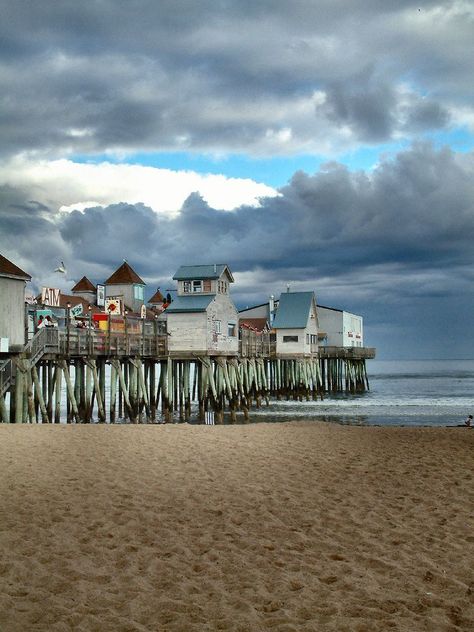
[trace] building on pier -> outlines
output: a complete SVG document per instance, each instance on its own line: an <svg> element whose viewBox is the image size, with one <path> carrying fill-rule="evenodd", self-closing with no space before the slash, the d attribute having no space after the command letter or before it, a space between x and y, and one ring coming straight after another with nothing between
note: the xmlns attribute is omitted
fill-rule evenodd
<svg viewBox="0 0 474 632"><path fill-rule="evenodd" d="M329 353L332 357L338 355L344 356L344 350L364 349L364 320L362 316L336 308L317 305L316 310L318 353L325 356ZM270 297L269 301L240 310L239 315L239 327L258 322L278 323L277 316L281 300ZM295 310L285 308L290 318L297 317L298 307ZM288 347L281 340L277 353L284 353ZM297 299L284 299L289 294L301 294L297 292L287 292L281 295L284 301ZM307 331L304 336L310 335L309 345L315 333ZM298 335L298 342L302 342L300 334L291 334L286 332L284 336L293 335ZM273 327L271 335L275 336L276 331ZM290 315L294 311L294 316Z"/></svg>
<svg viewBox="0 0 474 632"><path fill-rule="evenodd" d="M85 299L88 304L95 304L96 300L97 290L93 283L84 275L79 282L71 289L73 296Z"/></svg>
<svg viewBox="0 0 474 632"><path fill-rule="evenodd" d="M122 306L127 306L134 313L140 313L141 308L144 303L144 293L145 283L125 260L120 267L105 281L105 295L106 299L115 299L120 300Z"/></svg>
<svg viewBox="0 0 474 632"><path fill-rule="evenodd" d="M25 287L27 282L31 281L31 276L25 272L7 258L0 254L0 353L4 353L20 351L24 346L26 341L25 302Z"/></svg>
<svg viewBox="0 0 474 632"><path fill-rule="evenodd" d="M216 355L238 355L238 312L229 294L229 287L234 281L231 271L226 264L210 264L212 265L181 266L173 277L178 283L177 296L166 310L169 339L168 346L170 353L190 352L195 354Z"/></svg>
<svg viewBox="0 0 474 632"><path fill-rule="evenodd" d="M318 320L316 302L314 292L287 292L281 294L277 311L273 323L273 328L276 334L276 352L278 356L307 356L318 352Z"/></svg>
<svg viewBox="0 0 474 632"><path fill-rule="evenodd" d="M320 328L324 335L321 345L331 347L364 347L363 328L363 317L343 310L322 306L318 306L318 315Z"/></svg>
<svg viewBox="0 0 474 632"><path fill-rule="evenodd" d="M64 412L68 421L89 423L94 417L103 422L126 418L133 422L145 418L154 421L160 404L162 419L171 421L176 411L182 421L191 418L191 402L197 403L199 419L203 420L205 411L214 410L218 423L222 421L226 404L233 422L239 409L246 420L253 401L257 407L270 398L316 399L328 392L363 392L369 385L364 361L375 356L375 350L355 347L317 346L318 328L317 307L313 292L287 292L279 299L246 311L247 327L238 328L238 313L228 291L234 277L227 265L182 266L173 277L178 283L178 296L162 314L146 309L133 288L145 285L126 263L108 281L120 305L120 313L106 312L107 305L93 306L81 293L81 285L71 294L62 294L58 288L44 288L35 305L29 306L35 317L38 310L46 310L54 316L58 327L36 327L30 340L0 357L0 417L1 421L59 423ZM18 269L14 270L2 261L0 280L5 277L20 283L23 292L18 301L24 318L24 286L30 276ZM15 317L14 306L9 305L8 323ZM0 324L5 318L0 309ZM66 393L66 407L61 405ZM106 391L106 378L111 386ZM99 327L90 327L93 320Z"/></svg>
<svg viewBox="0 0 474 632"><path fill-rule="evenodd" d="M160 292L160 288L157 288L157 290L153 296L148 300L148 305L150 309L159 314L163 312L167 305L166 300L162 293Z"/></svg>

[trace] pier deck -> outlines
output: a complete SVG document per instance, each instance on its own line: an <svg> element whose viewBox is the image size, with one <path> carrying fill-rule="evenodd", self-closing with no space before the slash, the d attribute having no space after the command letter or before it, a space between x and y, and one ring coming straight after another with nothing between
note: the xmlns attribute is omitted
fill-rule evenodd
<svg viewBox="0 0 474 632"><path fill-rule="evenodd" d="M259 406L271 397L279 399L322 399L326 393L359 392L369 389L365 360L375 357L375 348L356 348L320 347L316 353L289 355L277 354L276 345L270 334L246 335L240 340L238 352L224 354L210 350L170 353L167 333L146 331L144 326L142 334L77 328L45 328L38 331L21 352L0 358L0 417L3 422L61 422L63 392L67 399L67 421L90 422L95 410L99 421L112 423L118 418L126 417L133 422L143 419L154 421L161 405L161 420L171 421L175 412L182 421L190 418L192 401L198 404L198 416L202 421L207 411L213 411L218 422L223 420L224 410L228 410L233 422L239 410L247 420L250 405ZM106 403L106 372L109 402Z"/></svg>

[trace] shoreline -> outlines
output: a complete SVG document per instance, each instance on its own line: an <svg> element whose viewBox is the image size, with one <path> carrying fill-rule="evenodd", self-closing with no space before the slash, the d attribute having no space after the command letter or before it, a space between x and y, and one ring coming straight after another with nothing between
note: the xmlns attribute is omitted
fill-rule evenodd
<svg viewBox="0 0 474 632"><path fill-rule="evenodd" d="M139 630L180 632L205 630L356 631L471 630L474 626L474 533L472 529L474 434L438 427L355 426L299 420L294 422L225 425L161 424L158 431L150 430L155 424L114 424L123 428L115 433L110 424L60 424L69 430L55 432L50 425L0 425L1 508L0 535L3 557L0 567L0 627L3 632L82 630L118 631Z"/></svg>

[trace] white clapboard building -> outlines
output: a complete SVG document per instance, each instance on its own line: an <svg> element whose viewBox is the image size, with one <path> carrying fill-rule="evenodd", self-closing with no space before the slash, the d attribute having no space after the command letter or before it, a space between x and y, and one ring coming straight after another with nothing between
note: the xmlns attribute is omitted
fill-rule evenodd
<svg viewBox="0 0 474 632"><path fill-rule="evenodd" d="M166 310L168 338L168 348L171 354L189 352L196 355L200 353L212 355L238 355L238 312L229 294L229 286L235 281L227 264L210 264L208 265L181 266L172 278L178 282L177 296Z"/></svg>
<svg viewBox="0 0 474 632"><path fill-rule="evenodd" d="M31 280L31 276L18 267L18 266L0 254L0 353L5 352L20 351L24 346L26 341L25 336L25 284Z"/></svg>
<svg viewBox="0 0 474 632"><path fill-rule="evenodd" d="M319 305L317 305L317 314L318 330L317 334L319 347L364 347L364 334L363 317L340 309ZM250 323L259 321L268 322L273 326L278 312L280 301L272 298L267 302L240 310L239 319L241 323ZM296 309L290 318L298 318L299 309ZM310 337L313 333L308 332Z"/></svg>
<svg viewBox="0 0 474 632"><path fill-rule="evenodd" d="M279 356L292 355L302 355L306 356L317 353L318 345L318 322L316 300L313 292L287 292L281 294L273 324L273 328L276 334L276 351Z"/></svg>

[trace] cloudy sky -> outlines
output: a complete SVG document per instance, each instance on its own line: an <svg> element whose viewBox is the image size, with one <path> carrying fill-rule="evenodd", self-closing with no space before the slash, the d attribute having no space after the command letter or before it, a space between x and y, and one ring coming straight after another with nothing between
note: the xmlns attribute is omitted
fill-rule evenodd
<svg viewBox="0 0 474 632"><path fill-rule="evenodd" d="M327 0L126 0L41 0L0 0L0 252L33 276L33 289L49 284L67 289L85 273L93 282L101 282L126 259L147 282L148 294L171 287L171 277L180 264L227 262L235 274L234 298L239 307L261 302L289 286L294 290L315 290L318 302L364 315L366 344L377 347L381 358L473 357L474 259L474 0L431 1ZM68 277L60 280L53 271L63 259Z"/></svg>

